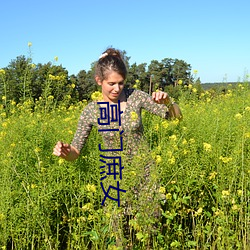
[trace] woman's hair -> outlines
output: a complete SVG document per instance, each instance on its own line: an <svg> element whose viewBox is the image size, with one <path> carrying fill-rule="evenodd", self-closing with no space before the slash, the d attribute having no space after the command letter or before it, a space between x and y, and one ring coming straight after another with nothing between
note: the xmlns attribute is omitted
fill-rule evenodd
<svg viewBox="0 0 250 250"><path fill-rule="evenodd" d="M96 64L95 67L95 76L98 76L100 79L102 81L107 78L108 74L110 71L114 71L121 75L124 79L125 81L127 74L127 70L122 54L119 50L112 48L108 48L107 50L103 52Z"/></svg>

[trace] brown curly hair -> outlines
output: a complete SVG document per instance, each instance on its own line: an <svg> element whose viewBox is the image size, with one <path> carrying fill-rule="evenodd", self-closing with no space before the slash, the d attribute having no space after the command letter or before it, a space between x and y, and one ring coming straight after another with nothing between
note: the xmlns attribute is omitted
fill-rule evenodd
<svg viewBox="0 0 250 250"><path fill-rule="evenodd" d="M96 64L95 67L95 76L98 76L100 79L102 81L107 78L108 72L113 71L114 71L121 75L124 79L125 81L127 74L127 70L121 51L113 48L108 48L107 50L103 52Z"/></svg>

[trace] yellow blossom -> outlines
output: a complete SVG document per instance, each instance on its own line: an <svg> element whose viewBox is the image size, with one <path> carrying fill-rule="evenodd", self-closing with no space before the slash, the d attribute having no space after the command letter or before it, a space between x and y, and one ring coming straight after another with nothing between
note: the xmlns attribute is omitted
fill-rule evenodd
<svg viewBox="0 0 250 250"><path fill-rule="evenodd" d="M3 127L7 127L8 125L8 123L7 122L3 122L2 125Z"/></svg>
<svg viewBox="0 0 250 250"><path fill-rule="evenodd" d="M30 42L28 42L28 47L31 47L32 45L32 43Z"/></svg>
<svg viewBox="0 0 250 250"><path fill-rule="evenodd" d="M130 173L135 176L137 175L135 171L131 171Z"/></svg>
<svg viewBox="0 0 250 250"><path fill-rule="evenodd" d="M201 206L195 213L194 215L197 216L201 215L203 210L203 208Z"/></svg>
<svg viewBox="0 0 250 250"><path fill-rule="evenodd" d="M210 180L215 178L217 174L217 172L213 171L215 172L211 172L208 178Z"/></svg>
<svg viewBox="0 0 250 250"><path fill-rule="evenodd" d="M92 203L87 203L81 208L83 212L88 211L90 211L93 207Z"/></svg>
<svg viewBox="0 0 250 250"><path fill-rule="evenodd" d="M185 145L187 144L187 140L185 138L182 140L182 144Z"/></svg>
<svg viewBox="0 0 250 250"><path fill-rule="evenodd" d="M243 193L243 191L241 190L237 190L237 193L240 197Z"/></svg>
<svg viewBox="0 0 250 250"><path fill-rule="evenodd" d="M188 88L191 89L192 89L193 85L192 87L192 84L188 84Z"/></svg>
<svg viewBox="0 0 250 250"><path fill-rule="evenodd" d="M175 119L171 121L171 124L175 126L179 124L179 120L177 119Z"/></svg>
<svg viewBox="0 0 250 250"><path fill-rule="evenodd" d="M134 84L133 87L135 89L137 89L137 84Z"/></svg>
<svg viewBox="0 0 250 250"><path fill-rule="evenodd" d="M88 191L94 193L96 192L96 186L91 184L87 184L86 188L87 190Z"/></svg>
<svg viewBox="0 0 250 250"><path fill-rule="evenodd" d="M50 95L48 96L48 100L53 100L54 98L54 96Z"/></svg>
<svg viewBox="0 0 250 250"><path fill-rule="evenodd" d="M5 215L1 213L0 216L0 221L5 219Z"/></svg>
<svg viewBox="0 0 250 250"><path fill-rule="evenodd" d="M157 164L161 163L162 161L162 159L160 155L156 155L156 159L155 160Z"/></svg>
<svg viewBox="0 0 250 250"><path fill-rule="evenodd" d="M155 124L154 129L156 131L160 130L159 129L159 124Z"/></svg>
<svg viewBox="0 0 250 250"><path fill-rule="evenodd" d="M178 80L178 84L181 85L182 85L183 81L182 80Z"/></svg>
<svg viewBox="0 0 250 250"><path fill-rule="evenodd" d="M73 89L75 88L75 84L73 82L71 85L72 90Z"/></svg>
<svg viewBox="0 0 250 250"><path fill-rule="evenodd" d="M6 96L2 96L2 100L6 100Z"/></svg>
<svg viewBox="0 0 250 250"><path fill-rule="evenodd" d="M232 159L231 157L226 157L220 156L219 158L223 163L227 163L233 160Z"/></svg>
<svg viewBox="0 0 250 250"><path fill-rule="evenodd" d="M223 190L222 193L222 197L226 197L230 195L230 191L228 190Z"/></svg>
<svg viewBox="0 0 250 250"><path fill-rule="evenodd" d="M136 121L138 118L138 114L136 112L132 111L130 114L131 119L132 121Z"/></svg>
<svg viewBox="0 0 250 250"><path fill-rule="evenodd" d="M167 193L166 196L167 201L168 200L172 198L172 194L171 193Z"/></svg>
<svg viewBox="0 0 250 250"><path fill-rule="evenodd" d="M190 138L189 141L190 145L191 144L195 143L195 139L194 138Z"/></svg>
<svg viewBox="0 0 250 250"><path fill-rule="evenodd" d="M38 147L37 147L33 150L37 153L41 151L42 150Z"/></svg>
<svg viewBox="0 0 250 250"><path fill-rule="evenodd" d="M169 139L173 141L176 141L177 140L177 136L176 135L173 135L169 136Z"/></svg>
<svg viewBox="0 0 250 250"><path fill-rule="evenodd" d="M236 211L239 210L239 206L237 204L233 204L232 209L232 210Z"/></svg>
<svg viewBox="0 0 250 250"><path fill-rule="evenodd" d="M101 101L103 98L103 96L101 92L97 91L93 92L91 95L91 99L94 101Z"/></svg>
<svg viewBox="0 0 250 250"><path fill-rule="evenodd" d="M248 105L245 109L246 111L250 111L250 107Z"/></svg>
<svg viewBox="0 0 250 250"><path fill-rule="evenodd" d="M61 157L58 161L59 165L62 165L63 164L65 160L62 158Z"/></svg>
<svg viewBox="0 0 250 250"><path fill-rule="evenodd" d="M162 187L162 185L159 189L159 193L163 193L163 195L166 191L165 187Z"/></svg>
<svg viewBox="0 0 250 250"><path fill-rule="evenodd" d="M238 112L235 116L235 117L237 120L241 120L242 119L242 115L239 113Z"/></svg>
<svg viewBox="0 0 250 250"><path fill-rule="evenodd" d="M203 145L204 150L208 152L211 152L212 151L212 147L211 144L204 142Z"/></svg>
<svg viewBox="0 0 250 250"><path fill-rule="evenodd" d="M223 215L223 211L222 211L218 209L214 212L215 216Z"/></svg>
<svg viewBox="0 0 250 250"><path fill-rule="evenodd" d="M169 160L168 158L168 161L172 166L175 162L175 157L173 155Z"/></svg>
<svg viewBox="0 0 250 250"><path fill-rule="evenodd" d="M165 119L162 123L162 126L165 130L168 126L168 123Z"/></svg>
<svg viewBox="0 0 250 250"><path fill-rule="evenodd" d="M196 74L198 73L198 70L194 69L196 70L193 70L193 73Z"/></svg>
<svg viewBox="0 0 250 250"><path fill-rule="evenodd" d="M58 56L55 56L54 59L54 61L58 61Z"/></svg>
<svg viewBox="0 0 250 250"><path fill-rule="evenodd" d="M136 84L140 83L140 81L141 80L137 79L135 80Z"/></svg>
<svg viewBox="0 0 250 250"><path fill-rule="evenodd" d="M0 75L5 75L5 70L4 69L0 69Z"/></svg>
<svg viewBox="0 0 250 250"><path fill-rule="evenodd" d="M197 89L195 88L193 88L192 91L193 93L197 93Z"/></svg>

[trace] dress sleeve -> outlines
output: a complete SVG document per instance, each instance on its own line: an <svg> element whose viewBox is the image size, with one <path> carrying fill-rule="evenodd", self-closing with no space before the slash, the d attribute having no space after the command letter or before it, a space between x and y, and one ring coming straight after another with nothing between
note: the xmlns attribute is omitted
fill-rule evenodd
<svg viewBox="0 0 250 250"><path fill-rule="evenodd" d="M169 111L166 105L164 104L159 104L155 103L150 95L145 92L138 90L136 92L136 99L137 97L139 101L140 99L141 105L141 107L152 113L166 119L170 118L169 117Z"/></svg>
<svg viewBox="0 0 250 250"><path fill-rule="evenodd" d="M71 144L73 146L80 152L83 147L85 144L94 124L93 118L94 112L94 107L93 103L91 103L85 107L80 116L78 123L77 129L75 133L74 137Z"/></svg>

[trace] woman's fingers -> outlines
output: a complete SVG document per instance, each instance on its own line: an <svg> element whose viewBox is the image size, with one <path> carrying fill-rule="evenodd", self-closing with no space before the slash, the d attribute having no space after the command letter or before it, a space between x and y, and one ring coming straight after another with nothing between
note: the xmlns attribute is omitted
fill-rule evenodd
<svg viewBox="0 0 250 250"><path fill-rule="evenodd" d="M157 92L153 92L152 95L152 99L157 103L161 104L168 103L169 101L169 97L167 93L166 92L158 91Z"/></svg>
<svg viewBox="0 0 250 250"><path fill-rule="evenodd" d="M69 154L70 150L70 145L68 144L63 143L59 141L55 146L53 150L53 154L57 156L64 157L65 157Z"/></svg>

